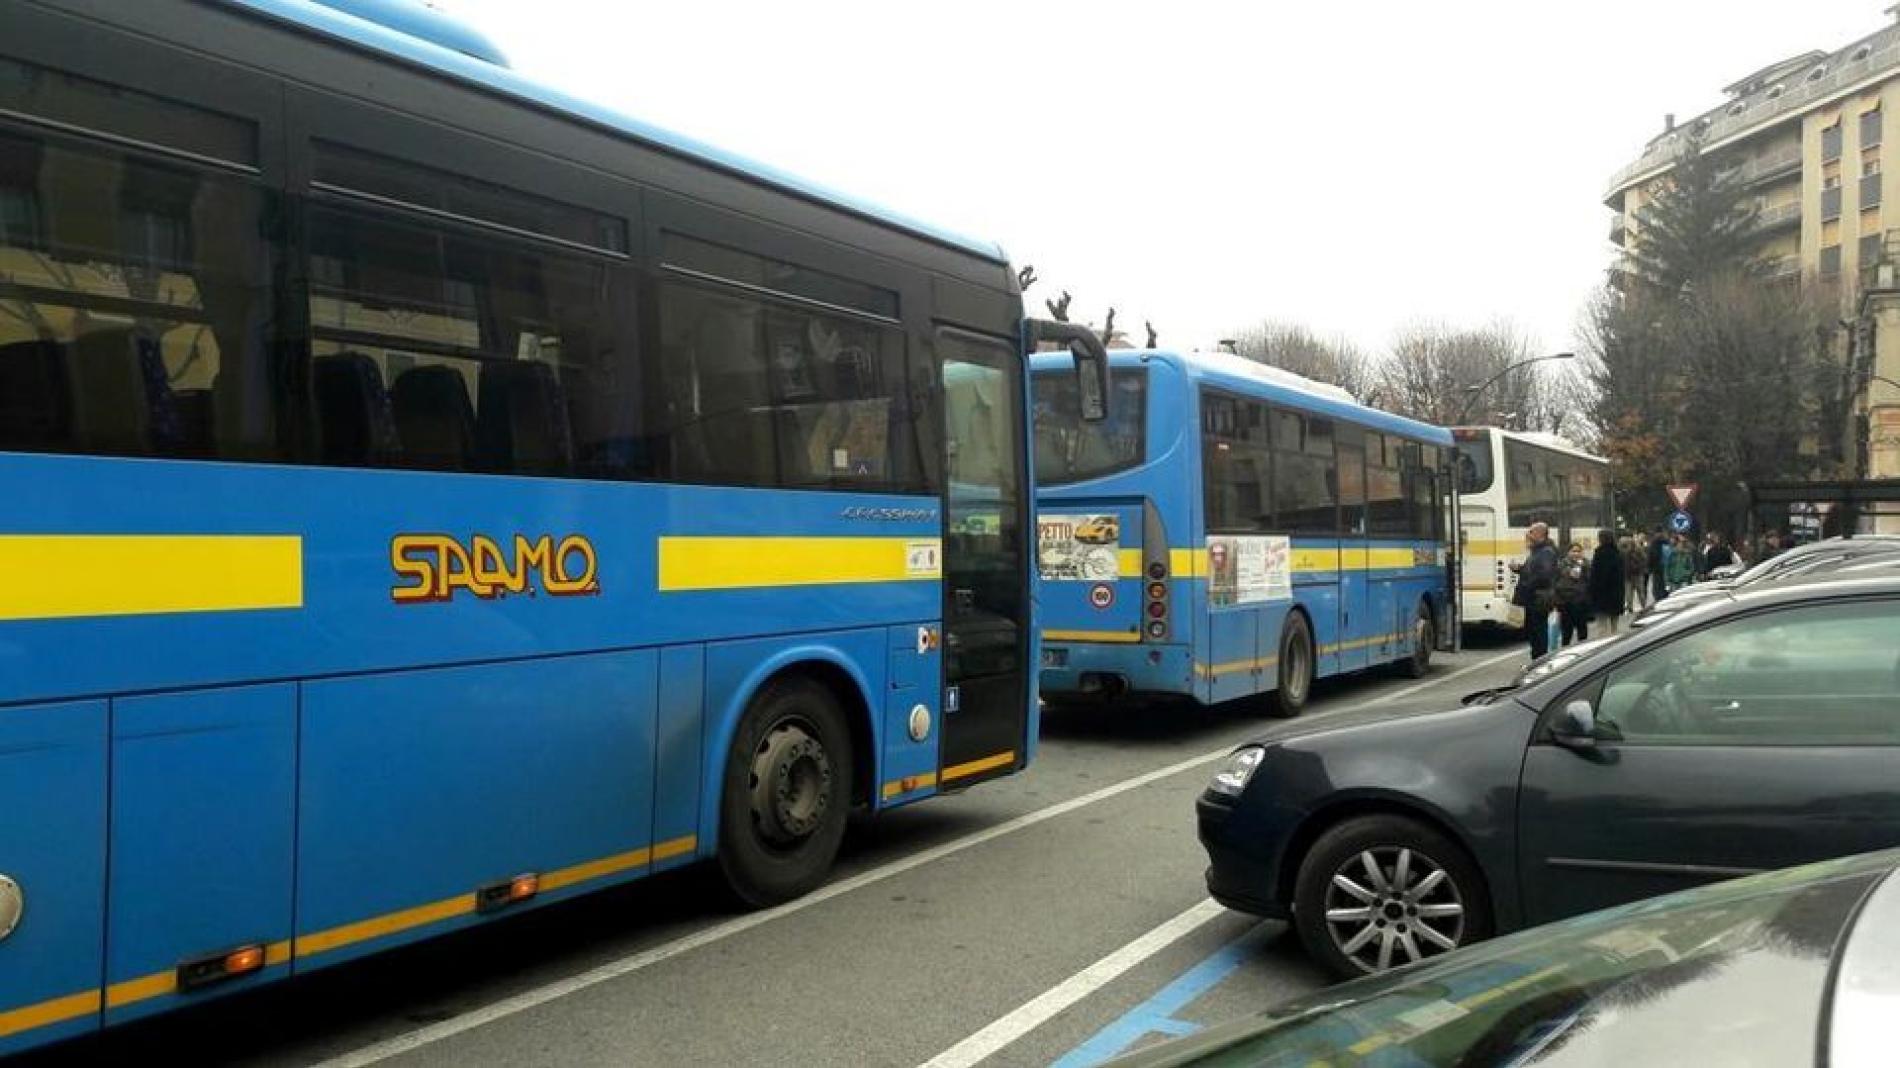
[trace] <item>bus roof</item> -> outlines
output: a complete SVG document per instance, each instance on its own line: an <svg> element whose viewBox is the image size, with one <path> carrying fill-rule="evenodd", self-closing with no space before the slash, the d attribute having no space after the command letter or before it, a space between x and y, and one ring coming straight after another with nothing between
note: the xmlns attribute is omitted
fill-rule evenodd
<svg viewBox="0 0 1900 1068"><path fill-rule="evenodd" d="M625 135L666 151L994 262L1008 263L1000 245L941 228L699 141L634 119L604 106L549 87L508 69L501 52L479 33L451 21L384 0L221 0L221 2L403 61L462 82Z"/></svg>
<svg viewBox="0 0 1900 1068"><path fill-rule="evenodd" d="M1491 433L1583 458L1606 463L1607 460L1558 435L1539 431L1521 431L1498 427L1465 426L1452 429L1455 436L1463 436L1471 432Z"/></svg>
<svg viewBox="0 0 1900 1068"><path fill-rule="evenodd" d="M1151 350L1110 350L1111 368L1146 365L1157 361L1177 368L1192 379L1245 394L1277 401L1346 420L1373 429L1400 434L1442 445L1454 443L1449 430L1358 403L1346 390L1226 352ZM1040 353L1032 359L1036 371L1072 367L1068 353Z"/></svg>

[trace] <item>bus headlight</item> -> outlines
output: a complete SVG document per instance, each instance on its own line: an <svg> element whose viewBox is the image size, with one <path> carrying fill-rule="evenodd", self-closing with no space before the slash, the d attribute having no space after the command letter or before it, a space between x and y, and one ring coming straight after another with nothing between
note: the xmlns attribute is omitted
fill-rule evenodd
<svg viewBox="0 0 1900 1068"><path fill-rule="evenodd" d="M1211 792L1229 797L1237 797L1242 793L1255 770L1262 760L1265 752L1264 746L1246 746L1232 754L1223 768L1213 778L1209 786Z"/></svg>

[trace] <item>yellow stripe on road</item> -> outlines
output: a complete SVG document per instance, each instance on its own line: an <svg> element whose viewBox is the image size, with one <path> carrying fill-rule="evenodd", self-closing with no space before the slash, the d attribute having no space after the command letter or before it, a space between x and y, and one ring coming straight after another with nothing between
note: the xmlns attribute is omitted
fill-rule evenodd
<svg viewBox="0 0 1900 1068"><path fill-rule="evenodd" d="M1140 634L1126 631L1084 630L1044 630L1042 634L1043 641L1074 642L1134 643L1140 642Z"/></svg>
<svg viewBox="0 0 1900 1068"><path fill-rule="evenodd" d="M302 537L273 535L15 535L0 536L0 621L199 612L300 608L304 604Z"/></svg>
<svg viewBox="0 0 1900 1068"><path fill-rule="evenodd" d="M662 592L936 580L941 577L942 539L935 537L681 537L661 537L658 541L658 587Z"/></svg>
<svg viewBox="0 0 1900 1068"><path fill-rule="evenodd" d="M972 776L1001 767L1012 765L1017 757L1014 751L1007 751L988 757L944 768L939 775L940 782L947 783Z"/></svg>

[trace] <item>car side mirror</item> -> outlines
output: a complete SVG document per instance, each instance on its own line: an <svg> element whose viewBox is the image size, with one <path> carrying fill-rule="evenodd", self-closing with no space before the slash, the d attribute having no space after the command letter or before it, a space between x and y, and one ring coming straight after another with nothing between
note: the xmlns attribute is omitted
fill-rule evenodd
<svg viewBox="0 0 1900 1068"><path fill-rule="evenodd" d="M1594 748L1596 741L1596 722L1593 704L1586 699L1572 699L1561 709L1551 726L1552 741L1567 748L1582 749Z"/></svg>

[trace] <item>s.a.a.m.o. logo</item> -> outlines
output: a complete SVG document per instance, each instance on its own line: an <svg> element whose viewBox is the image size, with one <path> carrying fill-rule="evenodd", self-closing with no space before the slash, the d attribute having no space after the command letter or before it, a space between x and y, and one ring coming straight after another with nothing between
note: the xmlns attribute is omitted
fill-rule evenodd
<svg viewBox="0 0 1900 1068"><path fill-rule="evenodd" d="M514 534L511 549L505 550L495 539L474 534L466 545L452 536L436 534L397 534L390 543L390 562L400 581L390 591L396 603L443 602L464 591L478 598L490 599L508 595L545 593L553 597L598 594L598 558L588 538L574 533L557 540L549 534L534 539Z"/></svg>

